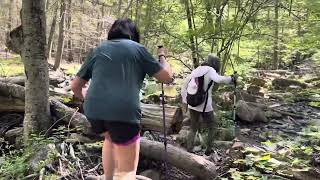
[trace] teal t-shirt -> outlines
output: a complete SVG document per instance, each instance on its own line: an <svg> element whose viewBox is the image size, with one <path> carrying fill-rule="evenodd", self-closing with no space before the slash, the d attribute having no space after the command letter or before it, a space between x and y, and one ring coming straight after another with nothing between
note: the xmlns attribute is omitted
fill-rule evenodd
<svg viewBox="0 0 320 180"><path fill-rule="evenodd" d="M99 120L134 123L139 123L141 118L141 112L139 94L144 79L146 74L152 76L161 70L161 65L147 50L144 46L131 40L121 39L109 40L104 42L90 53L77 74L77 76L87 81L91 79L90 85L87 92L84 103L84 112L88 119Z"/></svg>

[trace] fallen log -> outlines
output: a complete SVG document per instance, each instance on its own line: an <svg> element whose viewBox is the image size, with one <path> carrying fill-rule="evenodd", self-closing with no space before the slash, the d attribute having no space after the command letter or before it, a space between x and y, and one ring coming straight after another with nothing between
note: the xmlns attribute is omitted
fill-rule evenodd
<svg viewBox="0 0 320 180"><path fill-rule="evenodd" d="M0 82L0 95L2 96L16 98L23 100L25 99L25 91L24 87L19 85L8 83Z"/></svg>
<svg viewBox="0 0 320 180"><path fill-rule="evenodd" d="M71 124L73 127L78 126L84 129L90 129L90 124L84 115L80 113L76 112L76 110L67 106L55 99L50 99L51 111L57 118L61 119L66 122ZM143 117L141 121L141 126L144 131L149 130L157 131L162 133L162 119L159 115L161 112L160 106L152 105L142 104L142 111ZM172 133L178 131L180 131L182 123L182 109L175 107L166 107L166 111L167 133ZM86 131L85 134L89 133L90 135L90 131ZM72 120L70 120L72 116Z"/></svg>
<svg viewBox="0 0 320 180"><path fill-rule="evenodd" d="M167 162L171 165L176 167L179 169L189 173L190 175L194 176L198 179L203 180L212 180L216 178L217 174L216 169L217 171L217 166L212 162L207 160L203 157L186 151L182 149L169 144L167 146ZM145 137L142 137L140 143L140 155L148 159L152 159L160 162L165 160L165 154L164 147L163 143L146 139ZM90 150L93 151L100 152L102 147L100 146L90 146Z"/></svg>
<svg viewBox="0 0 320 180"><path fill-rule="evenodd" d="M142 120L141 124L143 129L145 130L160 131L162 132L163 127L162 106L153 104L145 104L141 103L142 115ZM180 130L182 126L183 117L183 113L181 108L174 106L165 106L166 118L166 125L167 133L178 133Z"/></svg>
<svg viewBox="0 0 320 180"><path fill-rule="evenodd" d="M17 76L15 77L0 77L0 82L7 83L15 84L19 85L24 86L25 82L25 76ZM65 81L65 79L61 77L49 74L52 76L49 77L50 81L49 84L54 86L57 87L58 85L59 84Z"/></svg>
<svg viewBox="0 0 320 180"><path fill-rule="evenodd" d="M89 129L90 125L86 118L83 114L76 112L76 110L65 105L59 101L55 99L51 98L50 101L51 108L51 112L53 115L69 124L69 120L72 127L78 126L81 128ZM141 123L143 130L149 130L162 132L162 106L158 105L146 104L141 104L142 112L142 119ZM166 106L166 119L167 133L175 133L179 132L182 126L183 114L181 108L172 106ZM24 100L24 87L18 85L7 83L0 83L0 96L7 96ZM71 117L73 117L71 122L70 119ZM88 130L86 133L90 133Z"/></svg>
<svg viewBox="0 0 320 180"><path fill-rule="evenodd" d="M24 112L25 107L24 106L24 101L16 98L10 98L2 96L0 96L0 113L3 112Z"/></svg>
<svg viewBox="0 0 320 180"><path fill-rule="evenodd" d="M76 110L72 108L70 108L59 101L55 99L50 99L50 108L52 115L65 122L73 127L77 127L81 128L79 130L83 132L85 134L92 134L91 130L91 126L89 122L85 116Z"/></svg>
<svg viewBox="0 0 320 180"><path fill-rule="evenodd" d="M216 168L215 164L209 161L202 157L185 151L179 148L173 146L169 144L167 148L168 153L167 154L167 159L170 164L195 176L201 179L205 180L214 179L216 176ZM152 159L156 160L163 161L165 157L164 146L162 143L145 139L146 138L141 138L140 148L140 152L142 156Z"/></svg>

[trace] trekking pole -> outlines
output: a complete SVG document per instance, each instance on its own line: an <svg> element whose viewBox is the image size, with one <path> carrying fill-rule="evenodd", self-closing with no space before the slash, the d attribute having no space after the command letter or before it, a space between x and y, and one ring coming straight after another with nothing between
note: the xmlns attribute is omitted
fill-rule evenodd
<svg viewBox="0 0 320 180"><path fill-rule="evenodd" d="M233 102L234 100L233 105L233 120L235 124L236 116L236 92L237 84L236 79L233 79L234 83L233 81L234 85L234 97ZM230 58L230 62L234 73L232 74L237 75L237 71L235 71L233 63L231 59Z"/></svg>
<svg viewBox="0 0 320 180"><path fill-rule="evenodd" d="M165 175L165 179L167 180L168 179L167 176L167 142L166 131L166 127L165 110L165 105L164 94L165 96L164 91L164 83L161 83L161 88L162 94L161 92L162 100L162 109L163 113L162 111L163 117L163 126L164 142L164 148L165 152L164 157ZM158 48L163 48L163 46L161 45L159 45ZM159 57L159 61L160 63L160 59Z"/></svg>

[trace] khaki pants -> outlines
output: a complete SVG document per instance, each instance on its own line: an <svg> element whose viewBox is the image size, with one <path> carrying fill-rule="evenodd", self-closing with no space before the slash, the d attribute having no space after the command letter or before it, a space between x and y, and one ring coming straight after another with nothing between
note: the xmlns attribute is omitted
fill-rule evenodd
<svg viewBox="0 0 320 180"><path fill-rule="evenodd" d="M190 115L190 124L191 130L187 138L187 149L190 153L191 152L194 146L194 139L197 132L201 127L200 117L202 117L203 121L208 129L208 136L206 144L207 145L206 149L206 153L208 153L211 151L213 143L214 127L216 123L215 123L213 111L204 113L189 109Z"/></svg>

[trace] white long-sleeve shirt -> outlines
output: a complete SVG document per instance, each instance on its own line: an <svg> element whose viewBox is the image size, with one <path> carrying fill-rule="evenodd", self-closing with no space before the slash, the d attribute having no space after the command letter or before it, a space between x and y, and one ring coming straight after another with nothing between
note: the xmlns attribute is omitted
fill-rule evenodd
<svg viewBox="0 0 320 180"><path fill-rule="evenodd" d="M200 77L204 75L204 90L208 89L208 85L211 80L214 82L210 88L208 92L209 92L207 104L205 111L205 112L209 112L213 111L212 100L212 94L211 92L214 85L214 83L231 83L232 79L230 76L221 76L217 73L215 69L209 66L200 66L198 67L192 71L190 75L188 75L183 84L181 91L182 101L187 104L187 93L191 94L195 94L197 90L197 86L198 87L196 83L195 78ZM188 105L188 108L199 112L203 112L205 102L202 103L202 104L196 107L191 107L193 106Z"/></svg>

